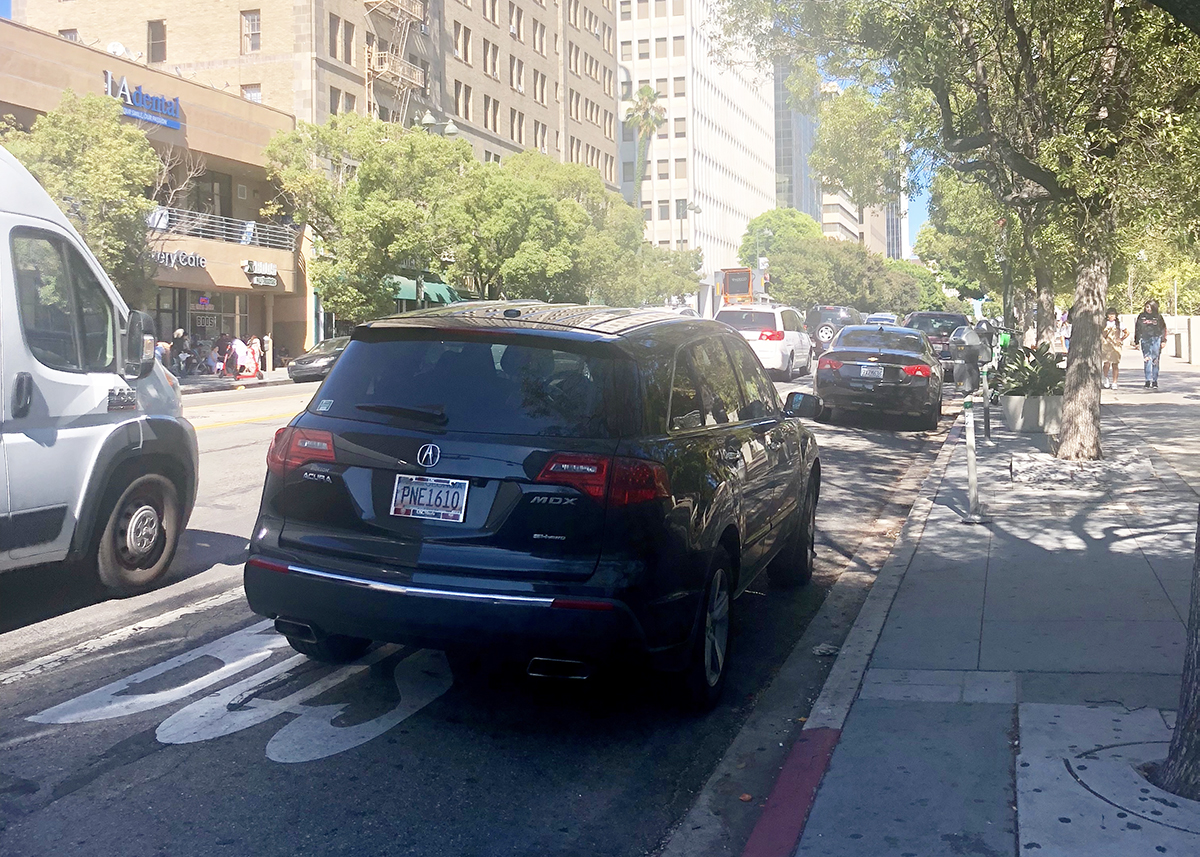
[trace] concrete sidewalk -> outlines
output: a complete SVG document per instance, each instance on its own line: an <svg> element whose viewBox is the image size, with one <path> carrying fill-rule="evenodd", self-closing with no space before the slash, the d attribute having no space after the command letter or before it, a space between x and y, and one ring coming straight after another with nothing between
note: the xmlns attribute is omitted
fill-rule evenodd
<svg viewBox="0 0 1200 857"><path fill-rule="evenodd" d="M237 380L210 375L193 375L178 379L180 384L182 394L186 395L206 392L225 391L238 389L279 385L293 383L288 374L286 368L278 368L265 373L264 379L255 379Z"/></svg>
<svg viewBox="0 0 1200 857"><path fill-rule="evenodd" d="M1135 765L1164 757L1178 699L1189 599L1200 468L1200 368L1166 358L1158 392L1142 390L1140 355L1130 350L1123 362L1123 386L1103 396L1105 463L1072 467L1049 457L1044 436L1023 436L994 428L995 446L978 446L982 492L990 524L961 524L967 510L965 448L960 441L949 455L945 478L930 491L931 504L910 559L898 558L890 586L885 566L853 632L880 626L857 694L842 729L795 853L799 855L1076 855L1090 857L1200 853L1200 805L1159 791L1138 775Z"/></svg>

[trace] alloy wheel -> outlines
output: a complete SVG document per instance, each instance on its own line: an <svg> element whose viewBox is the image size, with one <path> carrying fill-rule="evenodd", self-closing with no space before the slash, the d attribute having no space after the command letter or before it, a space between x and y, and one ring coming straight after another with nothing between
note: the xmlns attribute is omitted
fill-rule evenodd
<svg viewBox="0 0 1200 857"><path fill-rule="evenodd" d="M710 587L705 619L704 659L705 677L709 687L715 687L722 676L728 647L730 599L728 580L724 570L719 567L715 573Z"/></svg>

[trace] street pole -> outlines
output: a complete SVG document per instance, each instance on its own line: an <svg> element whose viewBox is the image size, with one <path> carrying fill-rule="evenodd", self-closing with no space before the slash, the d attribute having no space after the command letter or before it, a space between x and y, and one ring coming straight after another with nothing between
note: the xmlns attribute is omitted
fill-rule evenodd
<svg viewBox="0 0 1200 857"><path fill-rule="evenodd" d="M963 523L976 524L986 523L979 498L976 458L976 450L975 429L972 397L968 395L964 400L964 413L966 429L966 447L968 480L969 514L961 519Z"/></svg>
<svg viewBox="0 0 1200 857"><path fill-rule="evenodd" d="M984 436L986 441L991 442L990 419L990 393L988 381L989 367L984 365L981 370L981 380L984 411Z"/></svg>

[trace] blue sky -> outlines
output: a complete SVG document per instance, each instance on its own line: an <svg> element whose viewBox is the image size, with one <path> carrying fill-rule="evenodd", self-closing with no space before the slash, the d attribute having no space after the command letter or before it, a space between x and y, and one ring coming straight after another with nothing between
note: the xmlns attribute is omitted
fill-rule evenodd
<svg viewBox="0 0 1200 857"><path fill-rule="evenodd" d="M11 0L0 0L0 18L9 18L11 14Z"/></svg>
<svg viewBox="0 0 1200 857"><path fill-rule="evenodd" d="M910 251L912 244L916 242L917 235L922 225L926 222L928 215L929 195L928 191L923 191L920 195L909 199L909 214L908 212Z"/></svg>

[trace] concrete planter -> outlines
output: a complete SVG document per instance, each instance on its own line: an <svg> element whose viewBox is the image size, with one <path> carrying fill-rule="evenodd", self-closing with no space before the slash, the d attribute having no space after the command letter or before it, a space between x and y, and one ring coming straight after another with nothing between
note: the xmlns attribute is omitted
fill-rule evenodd
<svg viewBox="0 0 1200 857"><path fill-rule="evenodd" d="M1041 433L1058 434L1061 418L1063 397L1059 395L1042 397L1000 396L999 399L1005 424L1011 430L1023 433Z"/></svg>

